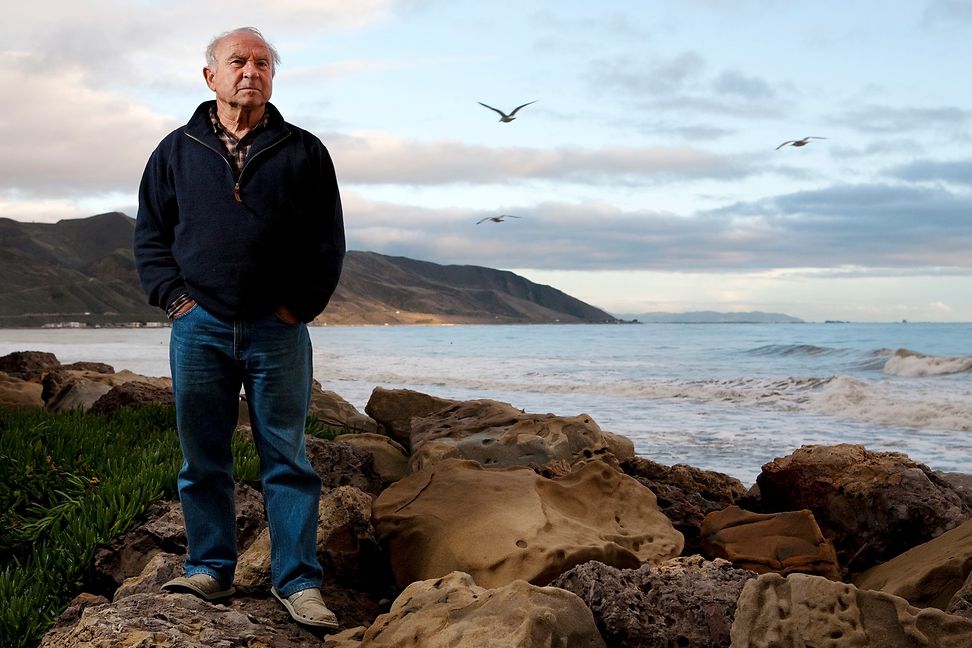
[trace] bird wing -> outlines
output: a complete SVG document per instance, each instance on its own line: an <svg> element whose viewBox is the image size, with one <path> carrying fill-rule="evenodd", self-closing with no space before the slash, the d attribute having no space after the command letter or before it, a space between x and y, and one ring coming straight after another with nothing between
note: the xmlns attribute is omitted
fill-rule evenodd
<svg viewBox="0 0 972 648"><path fill-rule="evenodd" d="M534 100L521 105L515 108L510 114L510 116L511 116L515 115L517 111L526 106L536 102L538 100Z"/></svg>
<svg viewBox="0 0 972 648"><path fill-rule="evenodd" d="M827 137L813 136L809 136L804 139L827 139Z"/></svg>
<svg viewBox="0 0 972 648"><path fill-rule="evenodd" d="M508 115L507 115L500 110L490 106L481 102L477 102L481 105L500 114L503 117L508 117Z"/></svg>
<svg viewBox="0 0 972 648"><path fill-rule="evenodd" d="M502 216L501 214L501 218L521 218L518 216L506 214L503 214Z"/></svg>
<svg viewBox="0 0 972 648"><path fill-rule="evenodd" d="M795 140L789 140L782 143L777 147L776 146L776 150L778 150L784 146L795 143L797 141Z"/></svg>
<svg viewBox="0 0 972 648"><path fill-rule="evenodd" d="M486 221L491 219L493 217L486 217L481 219L475 224L480 224Z"/></svg>

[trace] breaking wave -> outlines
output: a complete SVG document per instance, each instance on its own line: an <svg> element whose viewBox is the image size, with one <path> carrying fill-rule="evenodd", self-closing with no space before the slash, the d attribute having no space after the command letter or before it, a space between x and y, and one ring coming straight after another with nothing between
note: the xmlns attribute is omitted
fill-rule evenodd
<svg viewBox="0 0 972 648"><path fill-rule="evenodd" d="M937 384L876 380L864 380L844 375L821 377L750 378L690 380L647 380L584 382L570 383L540 378L534 381L498 381L487 378L455 378L445 381L439 376L416 377L412 375L409 382L417 390L429 389L439 396L493 398L510 402L519 407L526 394L534 394L533 400L545 402L547 396L569 397L570 402L583 402L582 396L631 402L664 401L692 402L702 411L718 412L723 407L827 416L900 428L932 429L952 431L972 431L972 402L953 391L942 391ZM386 374L373 377L377 384L393 385L406 377ZM454 396L443 393L455 389Z"/></svg>
<svg viewBox="0 0 972 648"><path fill-rule="evenodd" d="M916 377L939 376L972 372L972 356L929 356L906 349L897 349L884 364L883 369L885 374L904 377Z"/></svg>

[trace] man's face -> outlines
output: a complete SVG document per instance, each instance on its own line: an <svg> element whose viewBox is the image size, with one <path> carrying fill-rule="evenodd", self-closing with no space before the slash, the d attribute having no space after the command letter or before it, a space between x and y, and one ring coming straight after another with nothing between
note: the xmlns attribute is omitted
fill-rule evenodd
<svg viewBox="0 0 972 648"><path fill-rule="evenodd" d="M269 101L272 91L273 63L271 53L260 37L247 33L237 33L226 37L218 43L215 49L216 69L204 68L204 76L209 87L216 95L217 100L235 108L257 108L264 105Z"/></svg>

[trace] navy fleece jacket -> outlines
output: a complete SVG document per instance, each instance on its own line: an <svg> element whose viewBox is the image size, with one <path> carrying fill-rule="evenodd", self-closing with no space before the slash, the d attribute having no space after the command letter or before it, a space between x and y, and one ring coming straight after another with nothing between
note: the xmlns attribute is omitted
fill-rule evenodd
<svg viewBox="0 0 972 648"><path fill-rule="evenodd" d="M211 101L200 104L187 125L168 134L150 156L142 178L134 237L134 253L138 272L150 304L164 308L185 292L212 314L225 319L254 319L267 315L282 305L306 323L324 310L338 283L345 253L343 214L334 168L328 152L316 136L284 121L277 108L267 103L268 124L256 135L238 181L226 156L225 146L216 135L209 116Z"/></svg>

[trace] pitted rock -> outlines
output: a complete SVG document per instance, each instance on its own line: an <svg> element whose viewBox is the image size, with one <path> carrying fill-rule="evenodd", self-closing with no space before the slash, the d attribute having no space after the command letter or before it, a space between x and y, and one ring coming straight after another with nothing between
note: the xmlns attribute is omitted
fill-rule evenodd
<svg viewBox="0 0 972 648"><path fill-rule="evenodd" d="M565 477L547 480L526 467L491 471L477 462L449 459L407 477L386 489L374 502L373 513L379 539L388 546L396 580L402 588L415 581L444 576L453 571L467 572L484 587L496 587L520 578L541 586L576 565L593 559L619 567L636 567L645 562L659 562L679 555L683 538L657 508L654 495L646 487L599 461L586 462Z"/></svg>
<svg viewBox="0 0 972 648"><path fill-rule="evenodd" d="M593 561L575 567L553 581L551 585L576 593L592 611L599 630L609 646L653 647L688 646L712 648L729 646L730 631L738 597L745 583L756 576L753 572L736 568L725 560L706 561L700 555L676 558L653 565L644 565L637 569L619 569Z"/></svg>
<svg viewBox="0 0 972 648"><path fill-rule="evenodd" d="M526 413L507 403L485 399L459 402L420 418L412 419L410 470L414 472L448 458L470 459L489 467L505 468L516 466L541 467L551 462L564 460L570 464L599 458L616 463L621 459L633 457L633 444L629 447L621 443L616 435L606 435L589 415L583 414L570 417L547 414ZM616 458L613 449L631 454Z"/></svg>
<svg viewBox="0 0 972 648"><path fill-rule="evenodd" d="M396 598L389 612L378 617L370 627L350 629L331 636L324 643L326 648L486 648L602 648L606 645L598 633L591 613L576 595L563 589L535 586L519 580L491 590L478 586L468 574L453 572L441 578L412 583Z"/></svg>
<svg viewBox="0 0 972 648"><path fill-rule="evenodd" d="M831 648L915 648L919 646L934 646L944 648L965 648L972 637L972 620L949 614L935 608L920 609L910 606L904 599L886 593L859 589L849 584L833 582L822 577L803 574L791 574L785 578L778 574L769 573L747 582L740 596L731 632L732 646L742 647L799 646L827 646Z"/></svg>

